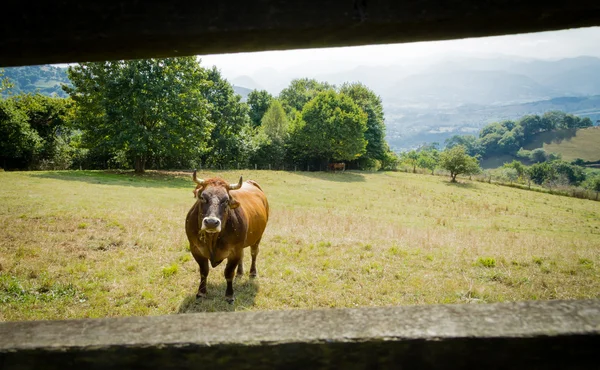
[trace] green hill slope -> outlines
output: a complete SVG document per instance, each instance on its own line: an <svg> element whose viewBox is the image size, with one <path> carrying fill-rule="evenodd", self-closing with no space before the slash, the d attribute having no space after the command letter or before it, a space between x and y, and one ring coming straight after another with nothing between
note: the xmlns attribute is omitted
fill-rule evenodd
<svg viewBox="0 0 600 370"><path fill-rule="evenodd" d="M591 127L583 129L571 129L540 133L524 148L530 150L542 147L548 152L561 154L563 159L567 161L571 161L577 158L581 158L587 161L596 161L600 160L600 127Z"/></svg>
<svg viewBox="0 0 600 370"><path fill-rule="evenodd" d="M7 68L4 69L4 76L14 85L10 90L13 94L26 93L33 93L38 92L45 95L57 95L61 97L66 97L67 95L62 89L61 84L71 84L67 76L66 69L49 65L41 65L37 66L30 66Z"/></svg>

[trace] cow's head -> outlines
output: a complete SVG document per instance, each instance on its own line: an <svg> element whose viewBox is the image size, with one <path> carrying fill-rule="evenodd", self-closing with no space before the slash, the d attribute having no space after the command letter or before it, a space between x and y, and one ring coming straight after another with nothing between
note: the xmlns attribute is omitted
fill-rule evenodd
<svg viewBox="0 0 600 370"><path fill-rule="evenodd" d="M219 178L214 178L206 180L196 178L196 170L193 174L193 180L198 184L194 191L199 203L198 221L199 225L199 233L211 240L218 235L226 225L229 214L229 210L239 207L239 203L230 195L229 191L239 189L242 185L242 176L237 184L230 184ZM230 251L221 250L217 250L216 243L207 243L208 251L210 255L211 265L216 266L224 259L228 257Z"/></svg>

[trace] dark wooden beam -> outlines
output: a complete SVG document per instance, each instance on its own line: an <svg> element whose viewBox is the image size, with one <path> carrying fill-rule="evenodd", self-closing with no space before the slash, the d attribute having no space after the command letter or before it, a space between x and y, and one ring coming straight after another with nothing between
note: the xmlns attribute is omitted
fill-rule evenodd
<svg viewBox="0 0 600 370"><path fill-rule="evenodd" d="M225 313L207 313L146 317L114 318L87 320L16 322L0 323L0 369L7 369L159 369L299 369L597 369L600 344L600 301L546 301L480 305L439 305L303 311L299 310Z"/></svg>
<svg viewBox="0 0 600 370"><path fill-rule="evenodd" d="M1 6L3 16L0 25L0 66L6 66L202 54L392 43L463 38L551 30L600 25L600 0L547 0L543 2L527 0L319 0L287 1L283 0L157 1L126 0L118 1L81 0L41 1L6 0Z"/></svg>

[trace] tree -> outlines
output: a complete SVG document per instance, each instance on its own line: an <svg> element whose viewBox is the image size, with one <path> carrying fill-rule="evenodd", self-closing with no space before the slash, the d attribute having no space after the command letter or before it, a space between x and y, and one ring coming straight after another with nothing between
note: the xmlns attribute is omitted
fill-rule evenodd
<svg viewBox="0 0 600 370"><path fill-rule="evenodd" d="M326 82L320 82L314 79L303 78L299 79L295 79L291 81L290 86L282 90L279 95L279 99L284 107L284 108L288 114L293 111L291 110L302 111L305 105L321 92L334 89L334 86Z"/></svg>
<svg viewBox="0 0 600 370"><path fill-rule="evenodd" d="M434 171L437 167L439 163L439 152L433 148L432 150L420 151L419 154L417 163L419 167L424 168L431 170L431 174L434 175Z"/></svg>
<svg viewBox="0 0 600 370"><path fill-rule="evenodd" d="M0 158L2 161L1 167L6 168L24 168L29 167L34 157L40 153L43 147L43 140L35 130L31 128L28 122L28 116L23 110L19 109L18 105L15 99L5 99L0 101Z"/></svg>
<svg viewBox="0 0 600 370"><path fill-rule="evenodd" d="M3 77L4 75L4 70L2 69L0 69L0 95L2 95L4 91L9 89L13 87L13 85L7 77Z"/></svg>
<svg viewBox="0 0 600 370"><path fill-rule="evenodd" d="M76 105L75 117L79 127L84 131L83 141L88 148L102 148L113 155L121 153L134 163L135 171L139 173L144 172L146 163L151 156L179 158L183 160L193 161L203 153L212 127L207 120L207 102L201 91L207 86L206 71L199 65L194 56L174 58L82 63L67 70L74 87L63 86L64 90L69 93Z"/></svg>
<svg viewBox="0 0 600 370"><path fill-rule="evenodd" d="M522 178L525 174L526 170L526 168L520 161L514 160L510 163L506 163L502 166L505 168L511 168L515 170L517 174L517 176Z"/></svg>
<svg viewBox="0 0 600 370"><path fill-rule="evenodd" d="M416 168L418 164L419 158L419 153L415 150L411 150L411 151L403 153L402 157L403 161L410 165L413 169L412 173L416 173Z"/></svg>
<svg viewBox="0 0 600 370"><path fill-rule="evenodd" d="M273 99L268 109L262 118L262 122L255 138L257 145L254 155L252 159L253 163L263 166L268 165L279 167L285 164L286 151L285 146L289 133L289 122L281 104L278 100Z"/></svg>
<svg viewBox="0 0 600 370"><path fill-rule="evenodd" d="M594 199L598 200L600 191L600 175L596 175L587 179L584 184L585 187L591 190L596 192L596 198Z"/></svg>
<svg viewBox="0 0 600 370"><path fill-rule="evenodd" d="M278 100L274 99L263 117L261 124L261 129L271 140L283 143L287 137L289 127L289 123L284 110L281 104Z"/></svg>
<svg viewBox="0 0 600 370"><path fill-rule="evenodd" d="M544 162L548 160L548 155L544 149L542 148L537 148L533 150L532 150L530 154L530 158L532 162L537 163Z"/></svg>
<svg viewBox="0 0 600 370"><path fill-rule="evenodd" d="M254 127L260 126L263 117L265 113L269 107L274 97L265 90L254 90L248 95L247 102L250 108L249 113L250 119Z"/></svg>
<svg viewBox="0 0 600 370"><path fill-rule="evenodd" d="M292 129L290 140L290 148L296 161L325 163L331 161L348 161L356 159L365 153L366 143L365 136L367 116L347 95L339 94L332 90L328 90L320 93L304 107L302 111L301 120L295 120Z"/></svg>
<svg viewBox="0 0 600 370"><path fill-rule="evenodd" d="M207 116L207 118L212 128L208 142L208 147L202 158L205 164L215 167L221 167L245 162L246 154L243 149L243 142L240 138L240 134L244 126L249 125L248 110L248 106L241 102L241 96L235 93L230 83L222 77L220 72L215 66L207 71L206 78L208 82L202 89L202 94L210 106Z"/></svg>
<svg viewBox="0 0 600 370"><path fill-rule="evenodd" d="M455 135L445 140L446 148L449 149L459 145L464 146L468 155L474 156L483 154L483 150L480 142L475 136L471 135Z"/></svg>
<svg viewBox="0 0 600 370"><path fill-rule="evenodd" d="M449 171L451 178L451 182L456 182L456 176L460 174L470 175L479 173L481 170L478 161L475 157L469 156L463 146L456 146L454 147L443 151L440 156L440 167Z"/></svg>
<svg viewBox="0 0 600 370"><path fill-rule="evenodd" d="M555 170L548 162L544 162L534 164L528 168L527 172L531 180L538 185L542 185L543 183L552 181L556 179L557 175Z"/></svg>
<svg viewBox="0 0 600 370"><path fill-rule="evenodd" d="M385 128L383 108L381 98L370 89L361 83L344 83L339 92L350 97L367 115L367 129L364 134L365 140L367 141L366 152L361 158L370 159L374 159L382 161L388 148L385 138Z"/></svg>

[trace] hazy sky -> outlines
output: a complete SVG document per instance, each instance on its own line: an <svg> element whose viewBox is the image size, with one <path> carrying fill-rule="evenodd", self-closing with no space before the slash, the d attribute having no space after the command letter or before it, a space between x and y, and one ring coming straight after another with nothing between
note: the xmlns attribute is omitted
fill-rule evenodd
<svg viewBox="0 0 600 370"><path fill-rule="evenodd" d="M342 69L349 69L361 65L415 64L433 60L450 55L478 56L507 55L527 58L550 59L588 55L600 57L600 27L505 36L442 41L352 47L245 53L201 56L203 66L216 65L228 79L241 75L248 75L264 68L273 68L280 71L293 68L299 71L305 70L314 73L328 73Z"/></svg>

